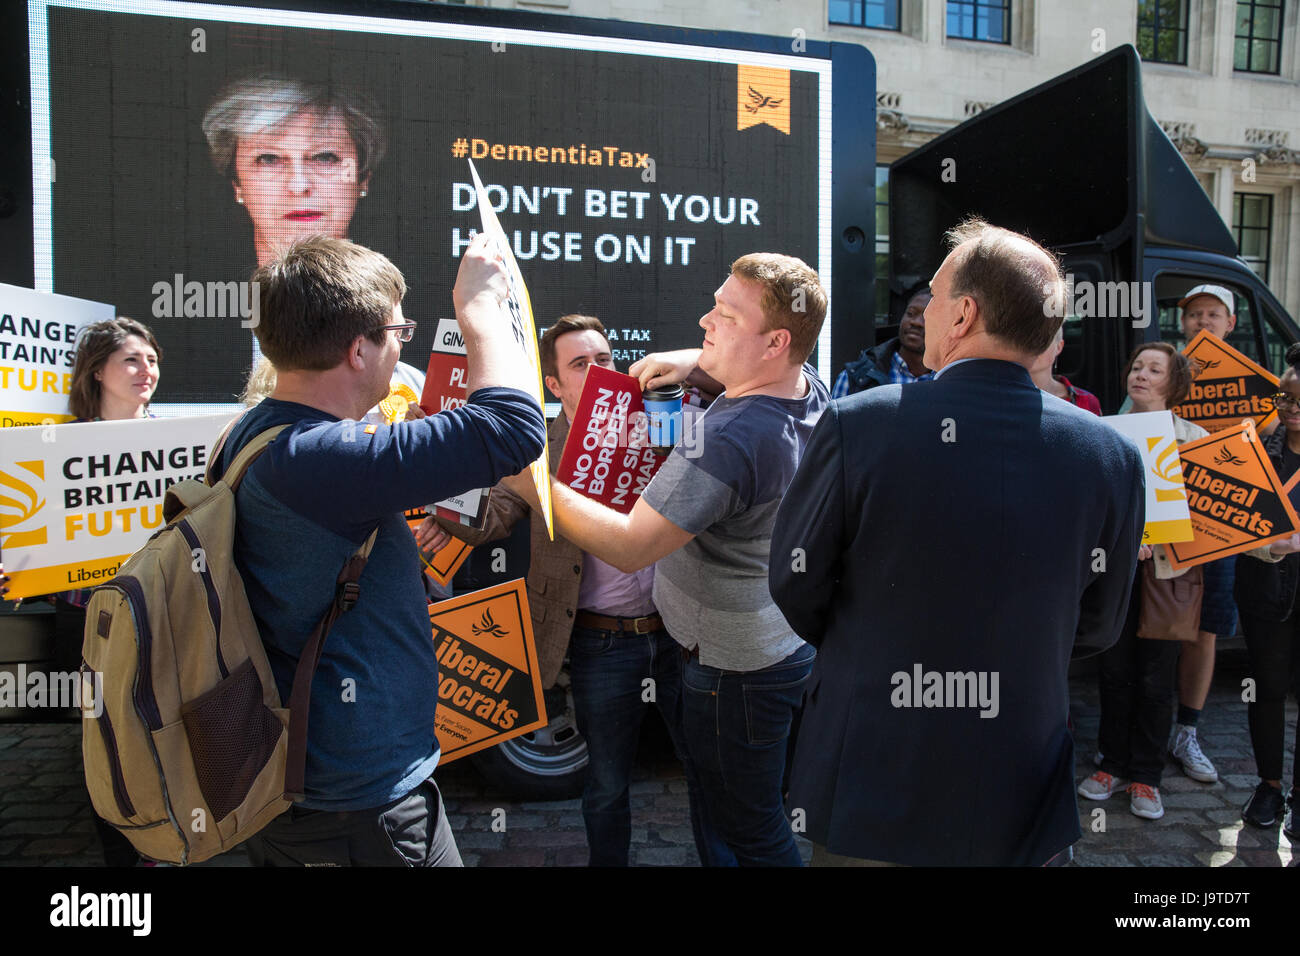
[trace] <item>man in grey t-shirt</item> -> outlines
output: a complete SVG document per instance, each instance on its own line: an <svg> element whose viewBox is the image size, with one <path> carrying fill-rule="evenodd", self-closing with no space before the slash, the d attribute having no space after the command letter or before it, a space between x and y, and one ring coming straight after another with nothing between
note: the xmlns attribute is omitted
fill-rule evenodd
<svg viewBox="0 0 1300 956"><path fill-rule="evenodd" d="M726 389L697 423L697 442L676 448L629 514L621 515L552 480L552 493L557 530L584 550L629 573L657 562L654 599L669 633L691 653L684 670L682 723L691 759L703 790L706 818L695 836L704 865L801 865L801 859L786 817L781 794L788 735L816 652L795 635L771 599L767 585L770 538L777 509L814 425L829 400L829 392L806 361L816 344L826 309L826 295L815 272L793 256L750 254L733 263L731 277L714 293L715 307L699 321L706 334L702 349L652 355L631 368L648 389L703 375ZM510 486L532 499L527 475Z"/></svg>

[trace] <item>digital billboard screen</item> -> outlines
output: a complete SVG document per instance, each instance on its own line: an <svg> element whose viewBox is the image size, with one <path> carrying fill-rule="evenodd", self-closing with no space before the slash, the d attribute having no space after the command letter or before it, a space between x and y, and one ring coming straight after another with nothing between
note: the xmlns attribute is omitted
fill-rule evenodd
<svg viewBox="0 0 1300 956"><path fill-rule="evenodd" d="M700 345L699 321L734 259L750 251L778 251L798 256L817 269L829 290L844 247L853 253L854 288L870 288L870 256L840 236L832 215L833 164L833 61L829 45L765 42L741 49L730 34L674 35L726 42L662 42L651 27L598 36L572 17L413 20L409 5L375 5L393 16L341 14L323 3L308 11L199 3L32 0L27 9L31 106L31 283L35 288L105 302L153 327L166 354L158 401L170 406L234 402L254 357L244 282L289 239L314 233L346 237L383 253L401 269L409 288L402 312L420 325L401 358L423 370L438 321L453 315L450 295L459 258L479 220L467 160L473 158L527 280L539 332L564 313L595 314L606 324L620 369L648 352ZM872 155L856 155L851 172L863 180L863 208L871 212ZM814 361L830 379L832 323L827 320Z"/></svg>

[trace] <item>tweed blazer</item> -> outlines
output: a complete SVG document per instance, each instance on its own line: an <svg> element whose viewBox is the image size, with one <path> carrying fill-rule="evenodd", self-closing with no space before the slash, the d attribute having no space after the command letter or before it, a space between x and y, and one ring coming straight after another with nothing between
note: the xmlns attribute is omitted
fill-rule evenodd
<svg viewBox="0 0 1300 956"><path fill-rule="evenodd" d="M454 536L475 546L506 537L526 514L531 517L531 558L526 583L543 688L551 687L557 678L567 650L573 626L582 575L584 553L575 545L557 534L553 541L548 537L544 517L533 512L527 502L499 483L491 489L485 528L477 530L440 518L438 524ZM562 411L548 426L548 456L551 475L556 473L570 425Z"/></svg>

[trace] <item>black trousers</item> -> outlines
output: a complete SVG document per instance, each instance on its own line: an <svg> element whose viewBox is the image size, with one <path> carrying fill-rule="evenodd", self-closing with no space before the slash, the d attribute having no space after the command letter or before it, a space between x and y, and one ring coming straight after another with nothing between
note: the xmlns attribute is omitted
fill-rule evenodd
<svg viewBox="0 0 1300 956"><path fill-rule="evenodd" d="M431 778L400 799L387 805L363 810L338 812L292 807L245 843L255 866L375 866L426 867L463 865L446 817L440 794Z"/></svg>
<svg viewBox="0 0 1300 956"><path fill-rule="evenodd" d="M1158 788L1165 763L1165 753L1173 721L1172 708L1175 687L1179 642L1142 639L1137 636L1141 607L1141 571L1139 565L1126 618L1118 642L1099 657L1099 684L1101 709L1098 748L1103 755L1102 771Z"/></svg>
<svg viewBox="0 0 1300 956"><path fill-rule="evenodd" d="M1250 661L1250 676L1255 680L1255 699L1247 704L1249 730L1259 776L1266 780L1280 780L1283 774L1286 697L1289 688L1300 694L1300 681L1296 680L1300 667L1300 614L1293 613L1287 620L1280 622L1268 621L1251 614L1247 607L1243 606L1239 610ZM1293 786L1300 787L1300 766L1293 766ZM1295 729L1296 750L1300 750L1300 718Z"/></svg>

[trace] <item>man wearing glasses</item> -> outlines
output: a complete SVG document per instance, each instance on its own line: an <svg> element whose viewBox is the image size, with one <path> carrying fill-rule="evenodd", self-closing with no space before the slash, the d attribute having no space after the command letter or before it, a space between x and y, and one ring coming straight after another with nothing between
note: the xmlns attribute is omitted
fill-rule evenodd
<svg viewBox="0 0 1300 956"><path fill-rule="evenodd" d="M542 452L545 422L535 399L509 383L526 381L532 370L500 308L506 292L505 270L481 236L468 246L452 295L467 354L467 405L440 415L389 425L360 422L367 410L388 395L401 344L415 329L400 313L406 282L387 258L346 240L317 236L299 241L257 271L261 320L255 331L263 352L277 368L276 388L233 427L216 463L223 472L249 439L277 425L287 426L252 464L238 488L234 556L282 699L287 701L308 637L333 603L340 568L374 536L356 604L333 623L313 678L303 799L249 840L250 856L259 865L460 865L460 858L431 775L440 755L434 726L438 669L430 634L420 557L402 511L481 487L522 470Z"/></svg>

